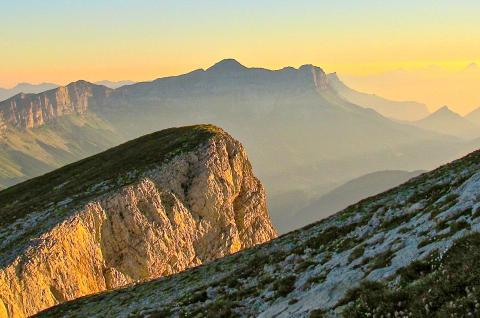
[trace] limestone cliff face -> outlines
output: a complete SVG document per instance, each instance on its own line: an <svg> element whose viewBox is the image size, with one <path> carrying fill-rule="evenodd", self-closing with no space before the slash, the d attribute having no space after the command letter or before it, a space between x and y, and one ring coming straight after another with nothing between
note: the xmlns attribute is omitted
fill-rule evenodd
<svg viewBox="0 0 480 318"><path fill-rule="evenodd" d="M89 199L65 216L55 220L39 235L30 239L29 244L6 261L6 253L0 272L0 317L25 317L56 304L85 295L137 282L172 274L203 263L270 240L277 235L267 213L264 187L255 177L242 145L222 131L216 134L196 148L183 153L161 165L143 172L131 183ZM35 221L41 218L37 212L16 221L35 225ZM45 218L55 218L54 214Z"/></svg>
<svg viewBox="0 0 480 318"><path fill-rule="evenodd" d="M40 126L58 117L70 114L84 114L93 104L98 105L103 103L112 90L106 87L89 83L85 81L77 81L66 86L57 88L38 94L19 94L0 103L0 131L2 121L16 128L32 128Z"/></svg>

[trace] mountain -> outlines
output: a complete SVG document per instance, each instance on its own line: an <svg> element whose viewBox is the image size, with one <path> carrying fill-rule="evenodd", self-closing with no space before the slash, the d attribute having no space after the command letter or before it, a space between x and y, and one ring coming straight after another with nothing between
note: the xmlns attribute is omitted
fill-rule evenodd
<svg viewBox="0 0 480 318"><path fill-rule="evenodd" d="M85 81L79 81L63 86L37 94L25 94L21 93L0 103L0 120L5 124L22 129L39 127L55 119L66 115L75 114L85 114L92 105L98 107L103 104L108 95L113 91L104 86L95 85Z"/></svg>
<svg viewBox="0 0 480 318"><path fill-rule="evenodd" d="M8 317L26 317L53 305L85 295L175 273L272 239L277 236L267 213L264 187L254 175L243 146L224 131L214 126L202 125L163 130L128 142L99 154L9 188L0 192L0 290L0 315Z"/></svg>
<svg viewBox="0 0 480 318"><path fill-rule="evenodd" d="M58 87L59 85L51 83L32 84L28 83L20 83L15 86L15 87L8 89L4 88L0 88L0 101L2 101L20 93L38 93Z"/></svg>
<svg viewBox="0 0 480 318"><path fill-rule="evenodd" d="M478 126L469 120L452 111L446 106L445 106L425 118L414 123L416 126L440 133L456 136L467 139L472 139L480 137L480 126Z"/></svg>
<svg viewBox="0 0 480 318"><path fill-rule="evenodd" d="M32 177L37 176L69 163L104 150L125 140L109 123L95 115L89 108L101 102L110 91L108 88L91 84L84 81L79 81L63 87L59 87L39 94L19 94L0 103L0 185L9 186Z"/></svg>
<svg viewBox="0 0 480 318"><path fill-rule="evenodd" d="M9 89L5 88L0 88L0 101L10 98L16 95L21 93L28 94L36 94L40 93L60 87L61 85L50 83L31 84L29 83L19 83L14 87ZM130 85L136 82L128 80L116 81L103 80L95 82L95 84L107 87L113 89L126 85Z"/></svg>
<svg viewBox="0 0 480 318"><path fill-rule="evenodd" d="M179 76L169 77L122 87L114 91L110 96L109 107L101 108L98 114L109 122L134 136L171 125L186 125L202 122L209 122L217 124L232 132L249 147L252 159L269 191L279 193L288 190L305 189L336 181L345 181L362 174L382 169L406 169L431 168L443 161L432 162L431 158L417 157L419 153L412 148L429 149L440 156L445 156L445 143L454 153L448 155L450 160L464 151L458 141L393 122L368 109L357 106L341 98L330 86L328 78L321 68L311 65L303 65L297 69L289 67L278 70L268 70L260 68L248 68L234 60L229 59L220 62L206 70L198 70ZM343 166L336 166L341 161Z"/></svg>
<svg viewBox="0 0 480 318"><path fill-rule="evenodd" d="M385 96L399 100L405 99L421 101L431 107L435 107L439 105L454 105L458 109L471 109L472 106L480 106L480 99L478 95L478 84L480 77L480 68L472 64L468 67L455 69L432 65L418 68L392 70L383 72L357 75L345 75L341 77L349 85L362 91L375 92L381 96Z"/></svg>
<svg viewBox="0 0 480 318"><path fill-rule="evenodd" d="M328 74L328 79L331 86L340 96L353 103L367 108L371 108L383 115L389 118L404 121L414 121L426 117L429 113L426 105L420 103L409 101L394 101L383 98L374 94L368 94L360 92L349 87L343 82L341 80L336 73Z"/></svg>
<svg viewBox="0 0 480 318"><path fill-rule="evenodd" d="M123 140L109 123L92 113L83 115L69 115L61 117L45 126L31 129L19 130L8 127L4 132L4 136L0 137L0 185L4 187L10 186L25 180L51 171L59 167L94 154L118 144Z"/></svg>
<svg viewBox="0 0 480 318"><path fill-rule="evenodd" d="M109 88L115 89L122 86L134 84L136 82L128 80L117 81L101 80L103 81L99 81L95 82L95 84L105 86Z"/></svg>
<svg viewBox="0 0 480 318"><path fill-rule="evenodd" d="M365 199L326 219L280 237L268 243L172 276L68 302L41 313L37 317L290 317L466 317L478 315L477 303L480 296L478 285L480 253L480 217L478 199L480 195L480 150L461 159L419 176L387 192Z"/></svg>
<svg viewBox="0 0 480 318"><path fill-rule="evenodd" d="M479 126L480 126L480 107L474 110L466 115L465 118L471 122Z"/></svg>
<svg viewBox="0 0 480 318"><path fill-rule="evenodd" d="M399 185L420 174L425 171L414 171L410 172L397 170L390 170L386 171L380 171L367 174L359 177L339 186L318 198L310 201L307 206L296 213L296 216L289 218L290 221L296 219L298 223L292 223L288 224L288 230L292 230L304 226L321 218L327 217L338 211L342 210L364 198L369 197L382 192Z"/></svg>
<svg viewBox="0 0 480 318"><path fill-rule="evenodd" d="M249 150L250 157L272 198L296 191L308 193L312 197L320 197L319 189L327 189L332 185L339 185L361 175L380 170L427 170L467 153L478 146L478 142L469 142L395 122L380 115L371 109L366 109L346 101L331 86L328 77L321 68L311 65L304 65L298 68L288 67L277 70L247 67L232 59L226 59L205 70L199 69L182 75L162 78L149 82L142 82L113 89L81 81L36 95L17 96L0 104L4 135L0 141L0 160L7 163L0 166L0 185L7 186L82 158L127 140L169 127L191 125L201 123L212 123L225 128L237 137ZM74 137L78 128L74 125L59 134L55 126L62 121L81 121L88 127L88 139ZM24 140L26 134L33 139L40 135L45 129L55 135L55 139ZM285 209L271 210L272 219L277 225ZM305 202L299 199L291 205L300 206ZM11 148L17 145L24 145L21 150ZM18 155L27 159L17 160Z"/></svg>

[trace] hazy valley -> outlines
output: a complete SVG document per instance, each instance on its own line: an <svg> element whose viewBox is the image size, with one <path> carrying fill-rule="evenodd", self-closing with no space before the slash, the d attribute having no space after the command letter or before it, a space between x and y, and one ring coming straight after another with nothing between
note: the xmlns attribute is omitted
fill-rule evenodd
<svg viewBox="0 0 480 318"><path fill-rule="evenodd" d="M430 169L475 149L478 144L477 136L446 136L450 131L447 126L441 134L441 123L436 127L399 122L385 117L366 107L371 107L386 115L393 110L404 113L398 119L417 111L413 119L426 112L422 105L374 99L369 95L356 92L356 100L374 103L358 106L346 100L339 88L346 89L337 76L328 76L318 67L306 65L297 69L289 67L274 71L260 68L248 68L233 60L224 60L205 70L199 70L183 75L123 86L116 89L80 81L39 94L19 94L0 103L2 128L1 175L0 184L7 186L48 171L144 134L169 127L203 123L212 123L224 128L245 144L258 174L265 184L272 202L272 217L282 233L287 229L280 225L288 215L292 215L291 207L297 210L306 205L303 198L317 199L335 187L362 175L377 171ZM293 201L283 207L274 202L290 196Z"/></svg>

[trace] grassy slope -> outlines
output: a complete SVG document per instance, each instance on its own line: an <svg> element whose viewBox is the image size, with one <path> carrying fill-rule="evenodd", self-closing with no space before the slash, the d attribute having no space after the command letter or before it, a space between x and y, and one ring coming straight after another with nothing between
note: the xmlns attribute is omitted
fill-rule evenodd
<svg viewBox="0 0 480 318"><path fill-rule="evenodd" d="M158 165L169 158L185 150L192 149L221 130L213 126L204 125L167 129L135 139L96 155L68 165L44 175L29 180L6 189L0 192L0 226L7 225L31 212L46 208L68 198L73 198L72 204L83 202L92 192L92 186L113 181L118 186L128 183L129 179L125 175L135 171L139 172L152 165ZM100 190L95 190L95 195L99 194Z"/></svg>
<svg viewBox="0 0 480 318"><path fill-rule="evenodd" d="M24 130L8 129L5 139L0 142L0 185L5 187L47 172L64 165L88 156L120 143L121 139L115 131L104 121L92 114L86 115L71 115L59 118L54 122L39 128Z"/></svg>
<svg viewBox="0 0 480 318"><path fill-rule="evenodd" d="M480 152L475 152L466 157L415 178L396 188L359 202L329 218L283 236L269 243L173 276L68 302L38 315L42 317L114 317L166 317L171 315L183 317L219 317L258 316L261 312L266 318L281 313L285 316L323 317L325 308L343 308L343 315L363 317L366 312L393 315L398 309L415 313L416 317L446 316L442 314L460 306L459 314L472 312L478 290L478 272L474 266L480 261L479 246L480 216L470 194L480 195L476 180L480 178L477 174L480 164ZM383 287L388 283L392 292Z"/></svg>

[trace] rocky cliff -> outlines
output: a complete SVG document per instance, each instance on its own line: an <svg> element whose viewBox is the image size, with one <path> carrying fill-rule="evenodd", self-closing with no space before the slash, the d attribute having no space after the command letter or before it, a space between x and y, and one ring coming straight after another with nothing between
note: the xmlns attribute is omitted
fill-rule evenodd
<svg viewBox="0 0 480 318"><path fill-rule="evenodd" d="M0 317L26 317L51 306L86 295L129 284L172 274L272 239L277 235L267 213L264 188L255 177L242 145L220 129L212 126L194 126L167 130L143 137L89 158L0 192L0 227Z"/></svg>
<svg viewBox="0 0 480 318"><path fill-rule="evenodd" d="M65 86L58 87L38 94L27 94L21 93L0 103L0 131L3 122L20 129L39 127L61 116L72 114L85 114L92 105L102 105L112 90L104 86L92 84L85 81L77 81Z"/></svg>
<svg viewBox="0 0 480 318"><path fill-rule="evenodd" d="M480 150L461 159L419 176L389 191L361 201L329 218L283 236L264 245L229 256L215 262L169 277L66 303L43 313L38 317L306 317L478 317L480 313L479 263L480 255Z"/></svg>

